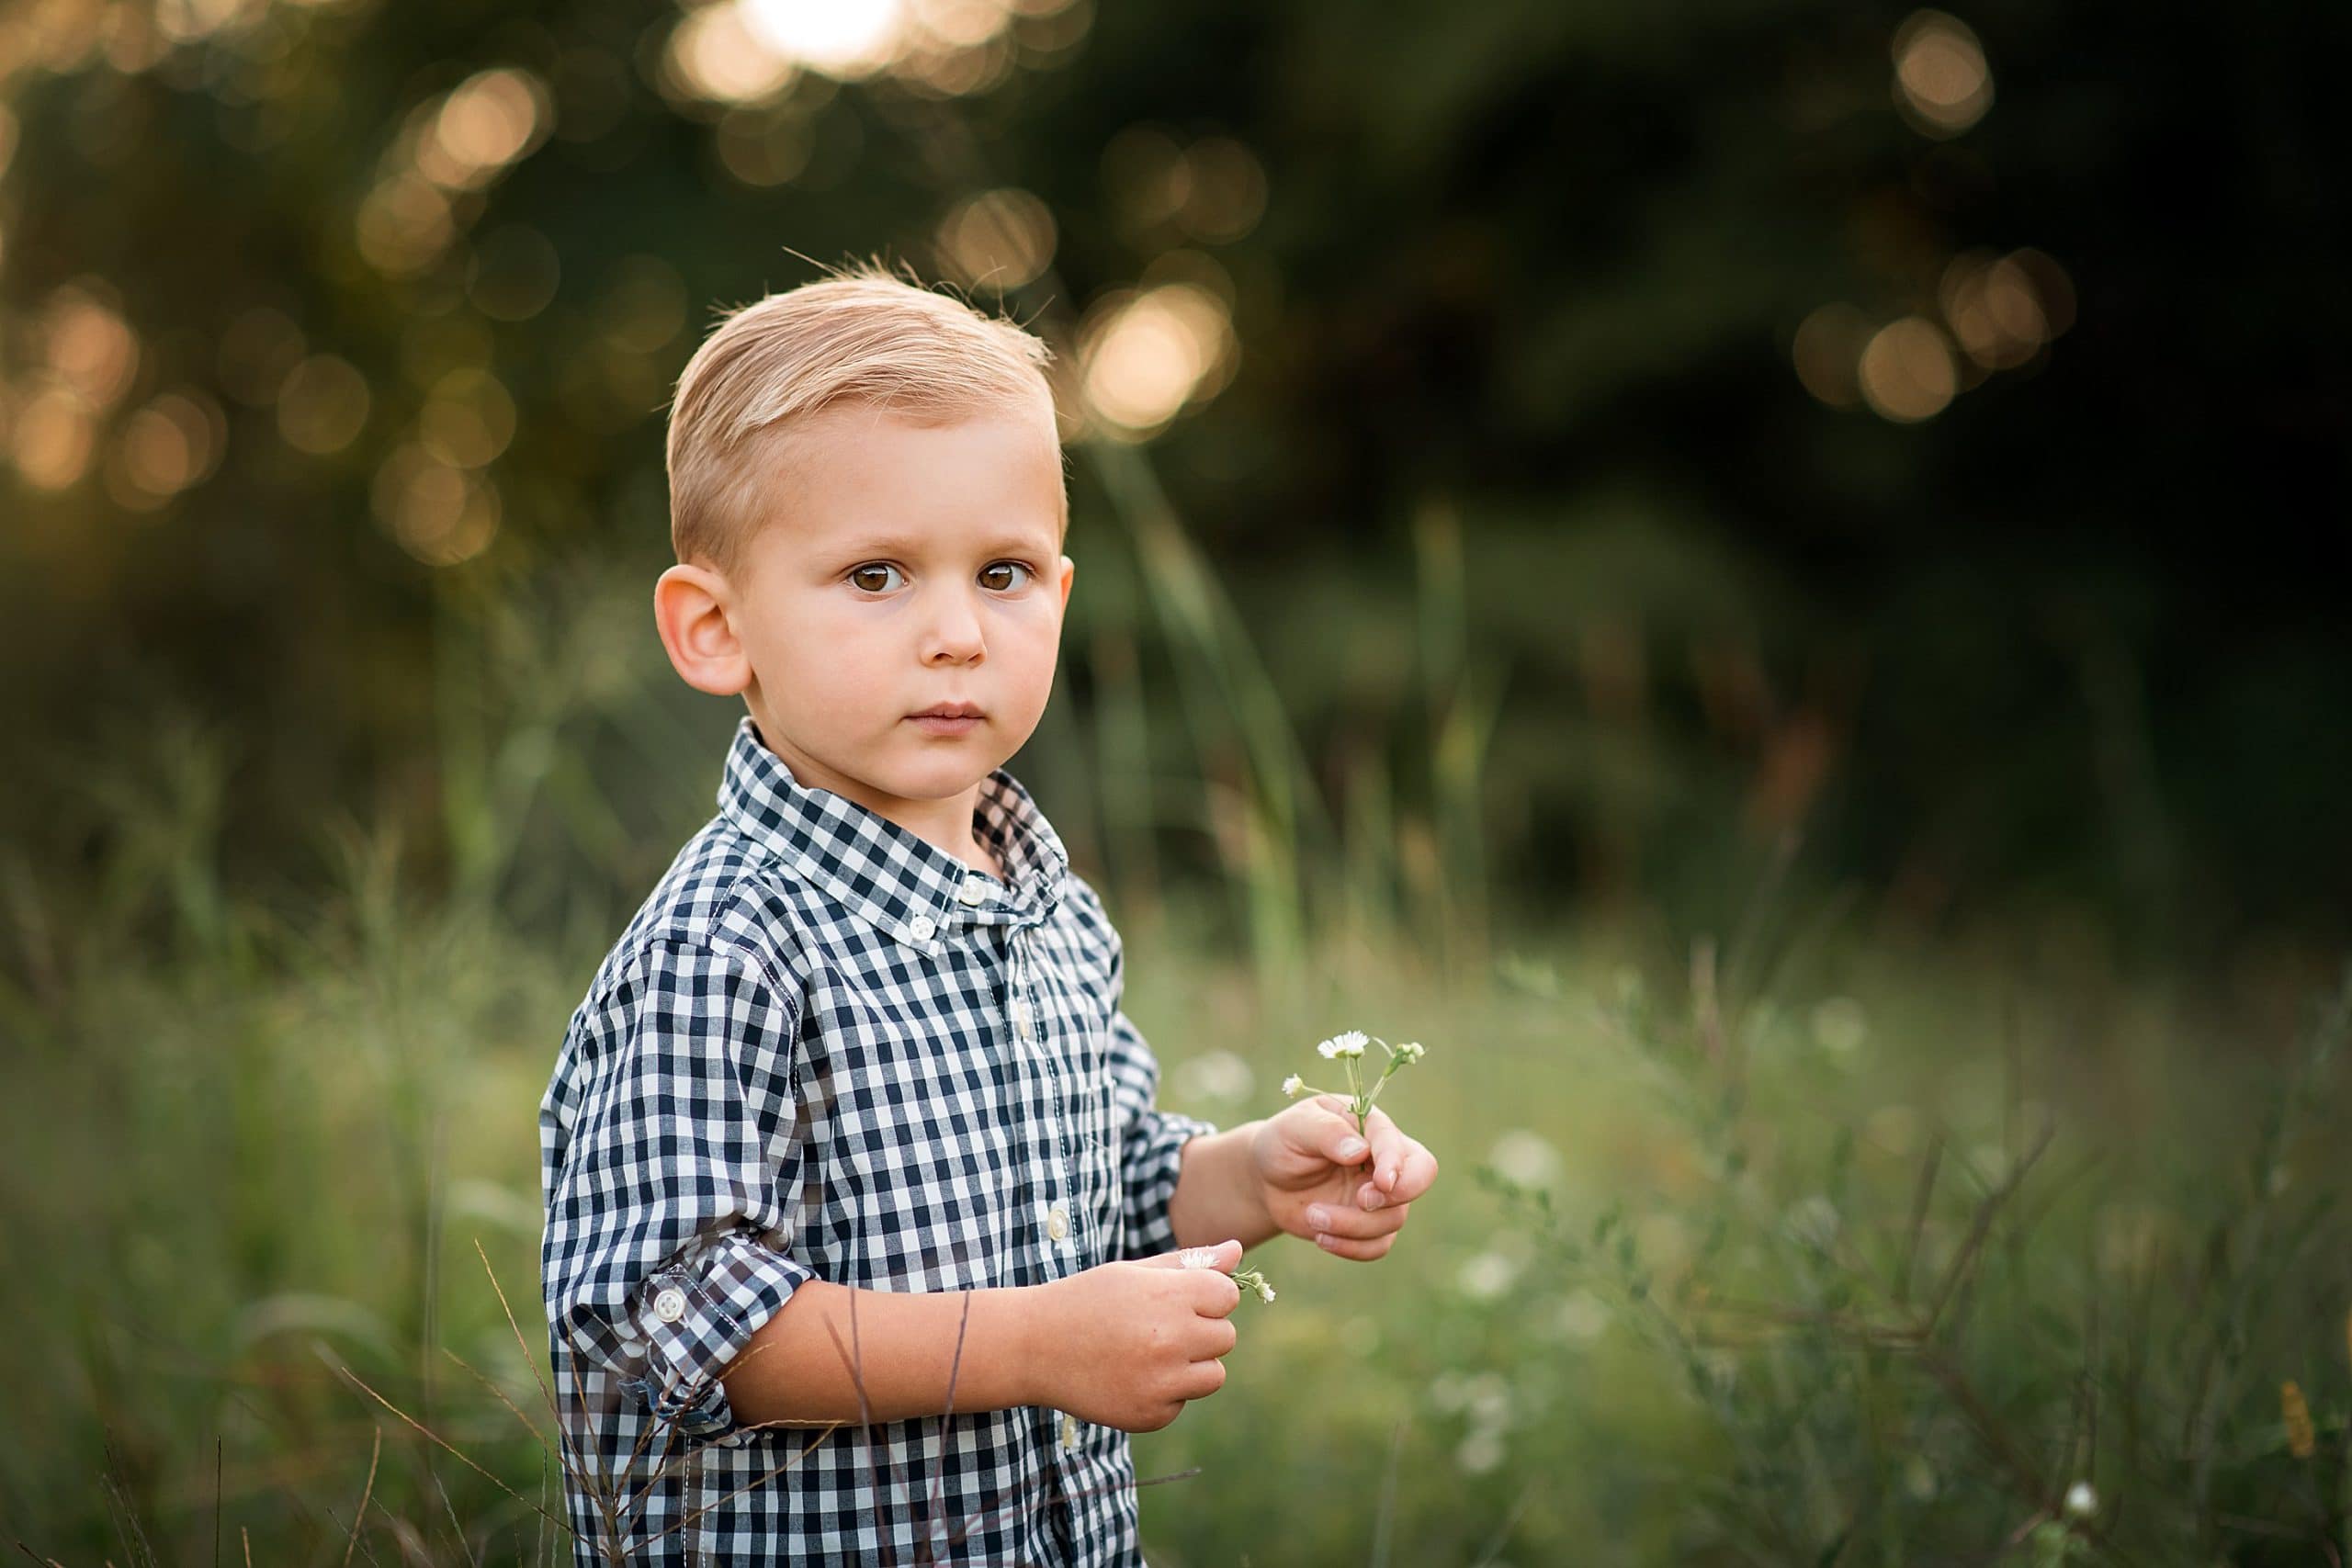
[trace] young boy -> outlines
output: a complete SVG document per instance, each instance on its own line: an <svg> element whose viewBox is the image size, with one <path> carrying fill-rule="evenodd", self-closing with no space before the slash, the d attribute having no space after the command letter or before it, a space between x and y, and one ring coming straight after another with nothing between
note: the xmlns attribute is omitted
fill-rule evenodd
<svg viewBox="0 0 2352 1568"><path fill-rule="evenodd" d="M687 684L747 705L724 761L716 817L686 844L601 965L566 1034L541 1111L545 1291L565 1441L567 1501L582 1563L1141 1563L1129 1431L1158 1429L1222 1385L1242 1249L1285 1233L1356 1260L1384 1256L1438 1165L1375 1109L1366 1147L1339 1096L1319 1096L1229 1131L1154 1108L1157 1061L1122 1010L1121 940L1040 809L1002 765L1034 730L1049 694L1074 569L1045 345L1013 324L866 266L757 302L727 317L684 369L671 414L668 451L676 564L654 591L659 636Z"/></svg>

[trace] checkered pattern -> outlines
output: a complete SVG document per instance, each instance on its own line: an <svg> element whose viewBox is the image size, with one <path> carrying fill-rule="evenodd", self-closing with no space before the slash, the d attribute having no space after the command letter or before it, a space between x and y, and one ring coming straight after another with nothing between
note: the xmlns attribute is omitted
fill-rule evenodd
<svg viewBox="0 0 2352 1568"><path fill-rule="evenodd" d="M1000 882L847 798L799 784L744 717L727 756L717 817L687 843L603 964L569 1026L541 1111L545 1290L580 1563L605 1562L611 1540L629 1564L999 1563L1141 1564L1127 1434L1035 1407L842 1427L749 1430L737 1424L717 1375L805 1280L894 1292L1032 1285L1175 1246L1168 1214L1183 1142L1215 1125L1155 1109L1155 1056L1123 1012L1120 937L1025 789L1001 768L982 784L973 828L1006 871Z"/></svg>

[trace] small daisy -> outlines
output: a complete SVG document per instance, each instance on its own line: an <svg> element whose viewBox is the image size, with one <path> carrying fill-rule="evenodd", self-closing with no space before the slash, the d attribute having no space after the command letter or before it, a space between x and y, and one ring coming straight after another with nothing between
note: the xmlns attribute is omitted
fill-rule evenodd
<svg viewBox="0 0 2352 1568"><path fill-rule="evenodd" d="M1276 1298L1276 1292L1261 1272L1254 1269L1238 1269L1230 1276L1245 1292L1254 1292L1265 1303L1272 1303Z"/></svg>
<svg viewBox="0 0 2352 1568"><path fill-rule="evenodd" d="M1417 1042L1408 1042L1392 1048L1391 1055L1403 1063L1409 1064L1419 1062L1425 1055L1425 1047Z"/></svg>
<svg viewBox="0 0 2352 1568"><path fill-rule="evenodd" d="M1369 1039L1362 1031L1350 1030L1318 1044L1318 1053L1328 1059L1351 1058L1363 1057Z"/></svg>
<svg viewBox="0 0 2352 1568"><path fill-rule="evenodd" d="M1299 1075L1295 1074L1288 1077L1283 1081L1282 1089L1287 1098L1295 1098L1305 1089L1304 1080Z"/></svg>

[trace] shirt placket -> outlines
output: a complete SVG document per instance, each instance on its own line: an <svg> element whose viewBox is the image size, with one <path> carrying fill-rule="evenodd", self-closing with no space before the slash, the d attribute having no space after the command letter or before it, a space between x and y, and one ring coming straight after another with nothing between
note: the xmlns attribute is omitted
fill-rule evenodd
<svg viewBox="0 0 2352 1568"><path fill-rule="evenodd" d="M1076 1273L1081 1240L1078 1231L1081 1208L1072 1201L1069 1173L1073 1158L1065 1112L1067 1100L1056 1055L1046 1038L1047 1010L1042 1006L1036 985L1033 931L1041 916L1015 918L1008 931L1007 1024L1016 1055L1042 1076L1048 1119L1048 1170L1045 1194L1036 1200L1035 1218L1044 1274L1048 1280ZM1051 1427L1046 1450L1056 1457L1049 1469L1059 1484L1057 1511L1068 1508L1068 1485L1081 1436L1081 1424L1072 1413L1049 1409L1042 1412ZM960 903L984 908L993 899L997 885L977 874L967 876L957 892ZM1075 1532L1074 1518L1064 1527Z"/></svg>

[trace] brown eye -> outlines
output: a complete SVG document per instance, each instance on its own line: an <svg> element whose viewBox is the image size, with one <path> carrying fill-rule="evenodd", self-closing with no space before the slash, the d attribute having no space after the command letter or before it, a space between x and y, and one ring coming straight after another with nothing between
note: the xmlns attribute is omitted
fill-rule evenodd
<svg viewBox="0 0 2352 1568"><path fill-rule="evenodd" d="M1029 569L1021 563L1011 561L1000 561L983 570L983 581L989 587L1009 589L1018 585L1012 582L1001 582L994 580L999 572L1027 572Z"/></svg>
<svg viewBox="0 0 2352 1568"><path fill-rule="evenodd" d="M897 570L886 563L868 563L853 569L849 575L850 580L854 585L869 592L883 592L888 586L888 575ZM872 581L866 580L876 573L885 579L881 581Z"/></svg>

